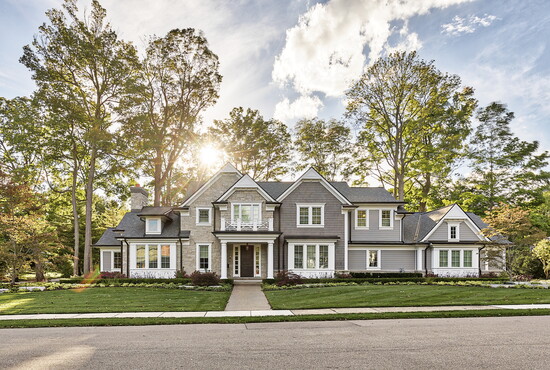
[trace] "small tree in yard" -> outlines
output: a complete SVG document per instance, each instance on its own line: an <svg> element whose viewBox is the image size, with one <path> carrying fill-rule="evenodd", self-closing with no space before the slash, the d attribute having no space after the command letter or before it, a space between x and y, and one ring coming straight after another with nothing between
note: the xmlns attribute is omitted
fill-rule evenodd
<svg viewBox="0 0 550 370"><path fill-rule="evenodd" d="M546 279L548 279L550 275L550 240L544 239L537 243L535 247L532 251L533 255L537 257L541 261L545 275Z"/></svg>

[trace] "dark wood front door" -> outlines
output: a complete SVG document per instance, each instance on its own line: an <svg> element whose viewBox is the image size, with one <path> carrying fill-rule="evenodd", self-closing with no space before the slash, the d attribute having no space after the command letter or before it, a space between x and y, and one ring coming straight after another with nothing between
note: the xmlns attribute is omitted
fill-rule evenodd
<svg viewBox="0 0 550 370"><path fill-rule="evenodd" d="M241 245L240 250L241 248L241 277L254 277L254 245Z"/></svg>

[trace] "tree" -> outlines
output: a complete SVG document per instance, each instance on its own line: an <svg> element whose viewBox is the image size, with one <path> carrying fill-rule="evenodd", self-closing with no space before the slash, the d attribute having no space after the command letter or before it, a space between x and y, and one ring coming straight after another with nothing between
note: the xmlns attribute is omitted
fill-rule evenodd
<svg viewBox="0 0 550 370"><path fill-rule="evenodd" d="M498 259L505 253L504 266L497 266L500 267L505 267L510 274L523 274L532 275L536 274L537 265L532 259L531 249L537 242L546 237L545 233L533 225L530 219L528 211L521 208L501 203L487 214L483 221L490 226L482 231L485 236L497 239L495 243L487 249L487 254L486 258L489 262L498 263Z"/></svg>
<svg viewBox="0 0 550 370"><path fill-rule="evenodd" d="M549 279L550 275L550 240L544 239L537 243L532 251L533 254L541 261L545 275L545 279Z"/></svg>
<svg viewBox="0 0 550 370"><path fill-rule="evenodd" d="M353 171L363 179L369 175L375 175L381 183L390 187L397 199L404 200L407 192L407 187L420 186L421 201L420 208L425 208L425 202L432 189L436 177L447 177L450 171L451 163L462 155L464 142L470 130L469 119L477 102L472 97L473 91L470 87L461 89L461 81L458 76L445 74L436 69L433 63L419 59L416 53L397 52L375 62L359 80L355 82L347 93L348 103L346 116L354 120L362 129L358 138L358 165ZM409 184L414 179L416 183Z"/></svg>
<svg viewBox="0 0 550 370"><path fill-rule="evenodd" d="M211 140L219 142L230 162L234 163L237 169L243 173L247 173L253 178L260 181L275 180L289 171L287 163L290 159L291 141L286 125L276 119L266 120L260 115L259 111L248 108L245 112L241 106L232 109L227 120L214 120L214 126L209 129L209 135Z"/></svg>
<svg viewBox="0 0 550 370"><path fill-rule="evenodd" d="M152 37L149 42L139 74L139 86L123 108L129 110L125 115L123 129L126 135L133 138L133 143L137 144L136 151L145 169L145 173L153 178L155 207L161 205L161 195L167 184L172 183L170 178L174 171L175 164L197 138L196 127L200 120L201 113L216 102L222 77L218 72L219 66L218 57L209 49L207 40L201 33L190 28L171 30L164 38Z"/></svg>
<svg viewBox="0 0 550 370"><path fill-rule="evenodd" d="M475 211L482 214L487 210L491 211L499 202L504 202L519 205L526 205L539 204L543 202L541 189L548 188L550 173L544 170L548 163L549 155L547 151L538 154L540 144L536 141L531 142L523 141L513 135L510 128L510 123L514 117L514 113L509 111L504 104L494 102L477 111L477 118L479 122L470 144L470 154L472 174L469 179L473 186L474 192L481 195L480 203L475 206Z"/></svg>
<svg viewBox="0 0 550 370"><path fill-rule="evenodd" d="M97 1L93 0L91 13L80 20L75 0L65 0L62 10L52 9L46 13L49 20L49 24L43 24L39 29L39 35L35 36L32 45L25 46L21 62L32 71L34 79L38 86L37 94L43 103L54 112L62 112L63 117L71 120L75 127L73 134L79 136L86 145L87 155L86 162L81 164L85 175L85 195L86 199L85 216L84 272L91 271L92 216L93 194L96 187L96 176L102 160L111 161L108 168L113 169L112 164L118 162L111 156L124 141L119 139L114 132L114 107L133 84L133 72L137 69L138 61L135 48L130 44L119 40L116 33L105 20L106 12Z"/></svg>
<svg viewBox="0 0 550 370"><path fill-rule="evenodd" d="M339 177L347 178L348 172L348 167L351 161L352 148L350 128L346 126L344 122L338 121L333 119L328 121L317 119L304 119L297 122L295 129L296 133L296 139L294 142L295 149L298 154L300 162L295 168L300 171L312 165L319 173L330 181L334 181Z"/></svg>

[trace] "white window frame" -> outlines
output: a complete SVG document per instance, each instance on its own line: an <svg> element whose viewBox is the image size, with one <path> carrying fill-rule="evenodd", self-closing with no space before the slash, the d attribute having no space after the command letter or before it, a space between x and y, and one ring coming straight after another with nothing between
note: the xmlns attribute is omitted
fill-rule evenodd
<svg viewBox="0 0 550 370"><path fill-rule="evenodd" d="M261 246L259 245L255 245L254 248L254 277L260 277L262 276L262 272L261 251ZM260 268L259 269L259 273L256 273L256 267ZM259 261L258 259L257 257L259 257Z"/></svg>
<svg viewBox="0 0 550 370"><path fill-rule="evenodd" d="M162 222L160 217L147 217L145 222L146 224L146 234L155 235L161 234L162 230ZM154 230L151 229L150 221L152 221L154 220L158 221L158 229Z"/></svg>
<svg viewBox="0 0 550 370"><path fill-rule="evenodd" d="M369 217L370 212L368 208L367 208L359 207L361 208L357 208L354 213L355 217L355 229L362 230L368 230L369 228L370 215ZM366 226L359 226L358 223L358 212L361 211L365 211L366 213Z"/></svg>
<svg viewBox="0 0 550 370"><path fill-rule="evenodd" d="M366 260L365 262L366 270L381 270L381 250L379 249L366 249ZM371 251L376 251L377 253L377 266L373 267L369 266L369 256Z"/></svg>
<svg viewBox="0 0 550 370"><path fill-rule="evenodd" d="M469 248L456 248L450 247L448 248L442 248L437 250L436 259L434 265L436 268L449 269L472 269L476 268L475 261L475 249ZM458 267L457 266L453 267L452 264L452 251L460 251L460 263ZM469 250L472 254L471 260L472 262L472 266L464 266L464 252ZM440 256L439 258L441 252L447 252L447 266L441 266L440 263Z"/></svg>
<svg viewBox="0 0 550 370"><path fill-rule="evenodd" d="M383 208L384 209L379 209L379 225L378 225L380 230L393 230L394 226L394 211L393 209ZM390 226L382 226L382 211L389 211L390 213Z"/></svg>
<svg viewBox="0 0 550 370"><path fill-rule="evenodd" d="M259 210L258 217L257 223L258 221L258 223L262 221L262 203L253 202L255 203L246 202L248 203L231 203L231 218L232 222L236 222L238 221L236 220L241 219L241 224L253 224L254 220L247 222L242 221L241 217L242 215L242 208L241 208L243 205L248 206L253 206L257 205ZM238 205L239 207L239 213L240 213L238 218L237 219L234 213L234 206L235 206Z"/></svg>
<svg viewBox="0 0 550 370"><path fill-rule="evenodd" d="M459 242L460 240L460 223L458 222L449 222L448 225L448 241L451 242ZM451 238L451 227L456 227L456 238Z"/></svg>
<svg viewBox="0 0 550 370"><path fill-rule="evenodd" d="M101 250L100 251L100 270L106 272L121 272L123 263L122 257L122 253L121 256L121 267L119 268L115 268L114 265L114 254L117 253L121 253L120 249L116 250L110 249L103 249ZM104 258L103 253L104 253L107 252L111 254L111 265L109 269L110 270L104 270Z"/></svg>
<svg viewBox="0 0 550 370"><path fill-rule="evenodd" d="M196 210L196 225L199 226L211 226L212 222L212 208L210 207L197 207ZM202 210L207 210L208 212L208 222L200 222L200 211Z"/></svg>
<svg viewBox="0 0 550 370"><path fill-rule="evenodd" d="M334 260L335 242L322 242L314 241L310 242L304 241L306 242L299 242L289 243L289 248L290 252L288 258L289 266L289 270L320 271L333 271L335 262ZM324 245L328 246L328 264L327 268L320 268L320 245ZM314 268L307 268L308 255L307 246L315 246L315 264ZM302 266L295 266L294 262L295 258L295 246L303 246L303 253Z"/></svg>
<svg viewBox="0 0 550 370"><path fill-rule="evenodd" d="M137 243L133 244L133 252L134 256L133 261L132 268L136 270L167 270L174 269L173 265L176 257L175 254L175 248L173 248L173 243L161 243L163 242L155 243L144 242L142 243ZM145 248L145 263L143 268L137 268L137 246L142 244ZM151 246L155 246L157 249L157 268L149 268L149 250ZM162 267L162 255L161 251L163 246L169 246L170 254L170 258L169 267Z"/></svg>
<svg viewBox="0 0 550 370"><path fill-rule="evenodd" d="M213 271L212 270L212 243L196 243L196 271L207 272ZM200 266L200 246L208 246L208 268L206 269L201 269Z"/></svg>
<svg viewBox="0 0 550 370"><path fill-rule="evenodd" d="M297 203L296 206L296 226L299 228L324 228L325 218L325 203ZM321 208L321 224L312 224L312 208ZM308 208L308 224L300 224L300 208Z"/></svg>
<svg viewBox="0 0 550 370"><path fill-rule="evenodd" d="M233 259L232 263L233 267L233 276L236 277L240 277L241 269L241 254L240 245L233 245ZM235 257L237 256L238 254L238 258L237 263L235 263L236 259ZM237 267L237 269L234 268Z"/></svg>

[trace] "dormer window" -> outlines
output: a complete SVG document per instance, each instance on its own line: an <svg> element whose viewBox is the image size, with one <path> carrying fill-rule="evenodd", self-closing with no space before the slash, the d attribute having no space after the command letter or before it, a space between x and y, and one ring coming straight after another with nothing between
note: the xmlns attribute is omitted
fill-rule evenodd
<svg viewBox="0 0 550 370"><path fill-rule="evenodd" d="M459 223L449 223L448 226L448 241L459 241Z"/></svg>
<svg viewBox="0 0 550 370"><path fill-rule="evenodd" d="M146 234L160 234L161 232L161 222L160 218L147 218L146 221Z"/></svg>

